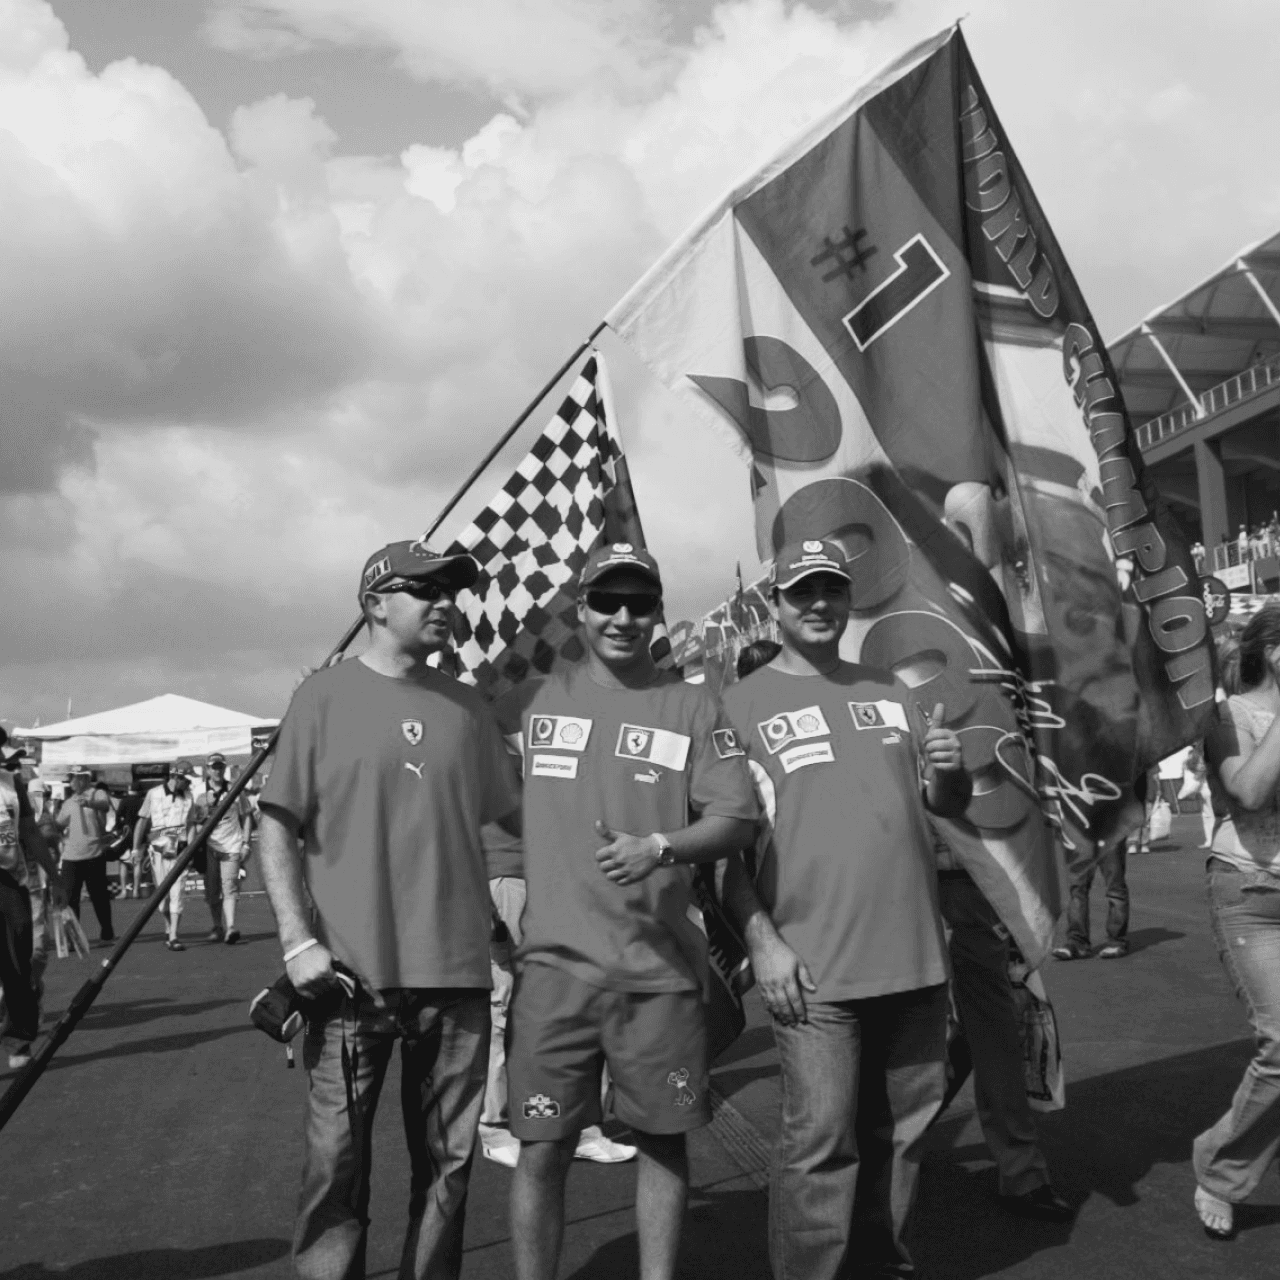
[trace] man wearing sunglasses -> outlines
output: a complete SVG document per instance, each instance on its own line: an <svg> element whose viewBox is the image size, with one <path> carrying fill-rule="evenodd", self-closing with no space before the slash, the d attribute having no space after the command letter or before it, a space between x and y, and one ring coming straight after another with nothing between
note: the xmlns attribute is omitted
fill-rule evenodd
<svg viewBox="0 0 1280 1280"><path fill-rule="evenodd" d="M261 792L260 855L289 979L312 1006L303 1053L309 1079L306 1151L293 1248L295 1275L310 1279L363 1275L370 1187L369 1140L377 1099L396 1039L401 1040L403 1124L411 1158L410 1218L400 1275L418 1280L457 1277L461 1263L465 1202L485 1084L489 1043L490 905L480 827L494 821L519 833L519 794L512 764L492 713L477 692L427 663L450 642L455 593L477 581L478 565L467 555L441 556L421 543L397 542L373 554L362 572L358 594L370 637L363 656L317 671L300 685L286 714L269 779ZM336 965L355 982L353 995L343 994Z"/></svg>
<svg viewBox="0 0 1280 1280"><path fill-rule="evenodd" d="M921 1139L942 1101L945 1083L948 956L939 909L933 838L926 813L963 814L972 791L958 735L943 726L944 706L920 709L895 673L841 660L839 646L850 617L852 577L839 543L810 538L781 549L774 564L770 604L783 642L780 655L725 692L725 707L771 800L772 834L753 885L736 857L729 862L724 891L747 941L763 1000L772 1017L782 1072L783 1114L770 1198L770 1255L776 1280L837 1280L856 1258L860 1275L896 1277L915 1274L902 1237L918 1179Z"/></svg>
<svg viewBox="0 0 1280 1280"><path fill-rule="evenodd" d="M499 707L499 720L523 755L526 903L510 1016L509 1099L511 1131L522 1143L512 1189L512 1230L518 1280L554 1280L564 1221L564 1181L582 1128L600 1122L601 1067L609 1066L617 1118L631 1126L639 1153L637 1201L641 1274L650 1279L672 1276L689 1183L684 1133L709 1122L706 1030L702 1003L707 971L706 945L690 901L692 864L722 858L752 840L757 807L745 759L713 694L656 668L649 649L663 593L658 565L645 550L620 542L594 551L582 571L577 608L586 660L568 670L518 689Z"/></svg>

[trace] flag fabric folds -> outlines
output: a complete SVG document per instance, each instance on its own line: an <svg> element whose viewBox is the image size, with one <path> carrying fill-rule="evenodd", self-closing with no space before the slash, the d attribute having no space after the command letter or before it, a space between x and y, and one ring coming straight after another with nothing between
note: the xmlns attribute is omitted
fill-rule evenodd
<svg viewBox="0 0 1280 1280"><path fill-rule="evenodd" d="M478 687L492 699L529 677L548 673L559 664L578 661L585 653L577 633L576 580L589 554L602 540L645 544L623 453L611 421L607 377L601 357L594 352L577 376L561 406L506 483L449 548L449 553L468 552L479 562L481 572L474 589L461 593L454 662L459 678Z"/></svg>
<svg viewBox="0 0 1280 1280"><path fill-rule="evenodd" d="M846 658L896 670L925 711L941 701L977 785L965 819L938 827L1035 965L1045 954L1064 898L1064 868L1083 864L1135 822L1134 782L1148 764L1202 733L1215 704L1211 646L1191 556L1145 473L1107 353L1074 279L955 27L923 43L884 70L728 195L657 263L606 318L610 326L691 410L733 438L748 464L762 558L797 538L834 538L845 548L854 578L854 614L842 648Z"/></svg>

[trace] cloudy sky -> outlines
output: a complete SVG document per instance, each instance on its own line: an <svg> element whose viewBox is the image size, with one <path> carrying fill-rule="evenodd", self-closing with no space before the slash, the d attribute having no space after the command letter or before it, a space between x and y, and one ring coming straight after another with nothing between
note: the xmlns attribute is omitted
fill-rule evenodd
<svg viewBox="0 0 1280 1280"><path fill-rule="evenodd" d="M324 653L354 612L356 575L366 553L388 539L418 535L482 452L595 322L704 206L883 61L966 10L965 32L994 103L1106 335L1113 336L1280 223L1280 175L1265 146L1280 133L1273 1L1079 0L1072 4L998 0L464 0L0 0L0 720L29 725L173 691L261 714L279 714L300 669ZM643 422L623 421L642 512L656 553L673 565L670 616L693 616L714 604L731 584L735 559L755 568L746 473L725 447L663 405L613 345L614 380L651 407ZM454 533L527 447L534 423L445 528Z"/></svg>

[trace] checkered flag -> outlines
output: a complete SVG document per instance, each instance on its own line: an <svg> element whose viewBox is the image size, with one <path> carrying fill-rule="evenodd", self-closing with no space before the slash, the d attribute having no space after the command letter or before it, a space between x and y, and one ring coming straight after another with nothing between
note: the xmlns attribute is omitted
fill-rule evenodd
<svg viewBox="0 0 1280 1280"><path fill-rule="evenodd" d="M576 584L589 553L603 540L645 544L622 451L606 414L605 373L600 355L594 352L582 369L562 405L508 481L451 546L448 553L469 552L480 564L480 576L473 590L461 592L457 602L461 617L454 661L458 676L494 699L531 675L545 674L558 664L579 661L585 651L577 633Z"/></svg>

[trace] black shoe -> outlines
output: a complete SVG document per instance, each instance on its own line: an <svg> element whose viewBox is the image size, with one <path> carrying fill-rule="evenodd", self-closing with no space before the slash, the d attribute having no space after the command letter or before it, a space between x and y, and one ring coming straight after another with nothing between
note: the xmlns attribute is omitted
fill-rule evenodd
<svg viewBox="0 0 1280 1280"><path fill-rule="evenodd" d="M1055 1193L1051 1185L1045 1184L1031 1191L1020 1195L1002 1195L998 1197L1000 1203L1005 1209L1019 1217L1053 1223L1068 1223L1075 1217L1075 1209Z"/></svg>
<svg viewBox="0 0 1280 1280"><path fill-rule="evenodd" d="M238 928L232 927L226 934L224 941L226 945L234 945L239 942L241 936Z"/></svg>
<svg viewBox="0 0 1280 1280"><path fill-rule="evenodd" d="M113 943L116 939L116 935L111 931L106 931L100 934L99 941L103 943Z"/></svg>
<svg viewBox="0 0 1280 1280"><path fill-rule="evenodd" d="M207 941L212 942L222 942L224 937L223 929L219 926L212 929L207 936Z"/></svg>

